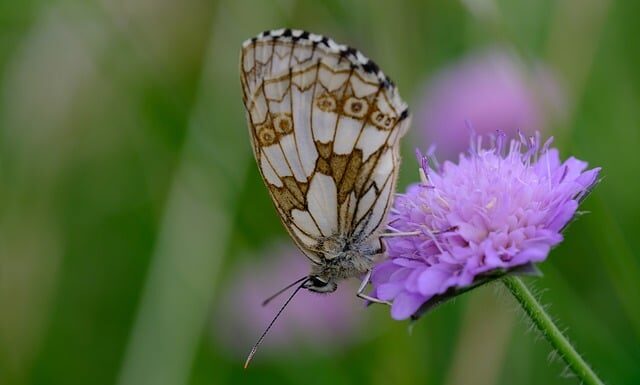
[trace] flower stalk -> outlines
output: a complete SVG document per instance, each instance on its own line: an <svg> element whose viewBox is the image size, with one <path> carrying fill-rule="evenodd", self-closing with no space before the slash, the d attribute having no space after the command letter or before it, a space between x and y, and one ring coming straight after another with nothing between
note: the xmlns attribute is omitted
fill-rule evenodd
<svg viewBox="0 0 640 385"><path fill-rule="evenodd" d="M537 328L556 351L560 353L561 357L573 372L581 381L581 383L591 385L604 385L604 383L596 374L577 351L566 337L561 332L539 302L519 277L511 275L507 275L501 280L519 303L522 308Z"/></svg>

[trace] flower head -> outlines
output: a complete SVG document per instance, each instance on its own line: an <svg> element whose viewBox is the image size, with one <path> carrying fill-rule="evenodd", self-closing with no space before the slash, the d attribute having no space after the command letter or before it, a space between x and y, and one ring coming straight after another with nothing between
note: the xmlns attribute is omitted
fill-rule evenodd
<svg viewBox="0 0 640 385"><path fill-rule="evenodd" d="M260 256L260 261L254 260L238 267L229 275L230 281L225 287L215 312L214 331L219 342L231 353L244 356L272 319L291 291L280 296L267 306L262 306L262 302L271 294L287 284L307 274L309 267L307 261L298 250L291 246L282 245L268 250ZM299 291L270 331L261 348L261 354L284 355L299 352L301 347L311 347L315 350L328 351L356 342L363 337L363 326L366 322L367 313L361 303L354 294L355 288L345 284L340 286L336 292L328 296L303 290Z"/></svg>
<svg viewBox="0 0 640 385"><path fill-rule="evenodd" d="M523 138L506 143L504 134L500 132L487 149L482 147L482 137L478 137L468 154L461 154L458 163L446 162L441 167L429 165L428 158L420 156L422 183L410 186L407 192L397 197L389 219L389 230L399 232L419 232L420 235L392 237L387 240L388 259L375 267L372 279L374 297L392 302L392 318L405 319L415 314L421 307L430 305L448 294L458 292L515 269L523 269L546 259L551 248L563 240L562 230L575 215L579 202L596 182L600 168L587 170L587 163L572 157L561 163L557 149L549 148L551 139L541 146L539 137Z"/></svg>
<svg viewBox="0 0 640 385"><path fill-rule="evenodd" d="M558 81L551 71L541 63L530 68L521 60L507 49L495 48L490 50L473 54L437 73L428 83L423 92L422 102L416 117L417 134L422 136L423 143L437 143L440 157L452 160L456 159L459 153L464 152L468 144L469 131L465 122L470 122L478 134L490 134L496 130L501 130L510 135L515 135L518 129L527 132L543 128L551 118L560 117L565 106L565 98Z"/></svg>

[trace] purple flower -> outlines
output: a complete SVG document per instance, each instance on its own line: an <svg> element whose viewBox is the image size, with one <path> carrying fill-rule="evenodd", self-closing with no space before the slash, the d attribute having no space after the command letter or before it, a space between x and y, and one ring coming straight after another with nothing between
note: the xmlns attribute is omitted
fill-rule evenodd
<svg viewBox="0 0 640 385"><path fill-rule="evenodd" d="M425 89L422 104L416 116L416 126L423 143L437 143L440 157L444 159L454 159L468 147L469 130L466 122L470 123L478 134L488 134L501 130L510 135L515 135L517 130L531 132L544 128L549 118L560 115L565 107L564 94L550 70L541 65L534 66L533 70L528 69L516 56L503 49L493 49L486 52L472 55L440 72L431 79Z"/></svg>
<svg viewBox="0 0 640 385"><path fill-rule="evenodd" d="M535 264L545 260L551 248L563 240L561 231L575 215L579 202L596 182L600 168L587 170L587 163L572 157L561 163L557 149L549 147L551 139L541 147L539 137L523 138L506 143L504 133L500 133L488 149L482 148L482 137L478 137L468 154L461 154L458 164L446 161L441 167L430 167L427 158L421 158L422 183L409 186L407 193L397 196L389 220L389 230L399 232L419 232L420 235L389 238L387 242L388 259L376 266L372 277L373 295L379 299L393 302L391 313L394 319L405 319L431 306L434 302L515 269L533 268Z"/></svg>
<svg viewBox="0 0 640 385"><path fill-rule="evenodd" d="M217 339L228 351L241 357L245 356L269 323L292 290L282 295L267 306L262 306L262 301L278 290L309 272L309 264L301 252L291 246L278 246L264 252L259 257L237 267L228 275L229 281L222 289L222 296L215 308L214 329ZM295 354L302 347L313 347L314 351L331 351L358 341L362 337L368 313L355 294L358 283L354 281L355 287L344 281L335 293L326 295L300 290L270 331L260 348L260 355L279 354Z"/></svg>

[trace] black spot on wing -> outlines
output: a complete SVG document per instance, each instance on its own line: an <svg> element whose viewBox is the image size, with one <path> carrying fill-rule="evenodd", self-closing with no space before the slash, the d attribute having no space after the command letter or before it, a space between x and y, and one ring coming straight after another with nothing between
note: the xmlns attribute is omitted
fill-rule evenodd
<svg viewBox="0 0 640 385"><path fill-rule="evenodd" d="M356 55L357 51L353 48L349 46L343 51L343 52L345 56L349 56L356 57Z"/></svg>
<svg viewBox="0 0 640 385"><path fill-rule="evenodd" d="M379 71L380 70L377 64L371 60L368 60L362 67L364 71L368 73L372 73L377 74Z"/></svg>

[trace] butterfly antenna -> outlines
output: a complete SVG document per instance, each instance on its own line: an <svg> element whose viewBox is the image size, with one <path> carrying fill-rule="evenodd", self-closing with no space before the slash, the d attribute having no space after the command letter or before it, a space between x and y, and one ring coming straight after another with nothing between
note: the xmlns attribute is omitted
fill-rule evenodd
<svg viewBox="0 0 640 385"><path fill-rule="evenodd" d="M269 303L274 299L278 297L278 296L292 287L309 278L305 276L301 278L281 289L274 294L269 297L262 302L262 306L266 306Z"/></svg>
<svg viewBox="0 0 640 385"><path fill-rule="evenodd" d="M246 360L244 366L244 370L248 367L254 356L259 346L271 328L284 310L290 302L298 292L306 283L310 278L305 276L300 284L286 301L272 320L251 350ZM300 282L302 280L298 280L296 283Z"/></svg>

